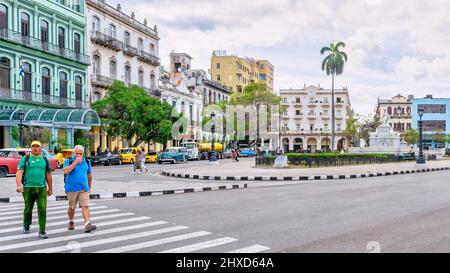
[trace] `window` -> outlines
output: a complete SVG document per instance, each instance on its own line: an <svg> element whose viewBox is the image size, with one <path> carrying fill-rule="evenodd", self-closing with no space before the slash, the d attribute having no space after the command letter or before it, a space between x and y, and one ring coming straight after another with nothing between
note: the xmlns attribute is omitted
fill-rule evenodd
<svg viewBox="0 0 450 273"><path fill-rule="evenodd" d="M117 78L117 73L116 62L113 60L111 60L110 63L110 78L115 79Z"/></svg>
<svg viewBox="0 0 450 273"><path fill-rule="evenodd" d="M337 103L342 103L343 102L341 98L339 96L336 100Z"/></svg>
<svg viewBox="0 0 450 273"><path fill-rule="evenodd" d="M220 63L216 63L216 69L220 69L221 64Z"/></svg>
<svg viewBox="0 0 450 273"><path fill-rule="evenodd" d="M116 27L112 24L110 24L108 28L108 35L113 38L116 38Z"/></svg>
<svg viewBox="0 0 450 273"><path fill-rule="evenodd" d="M299 97L296 97L296 101L294 102L299 103L301 102L301 101Z"/></svg>
<svg viewBox="0 0 450 273"><path fill-rule="evenodd" d="M392 115L392 108L390 107L388 107L387 111L388 115Z"/></svg>
<svg viewBox="0 0 450 273"><path fill-rule="evenodd" d="M96 101L100 99L101 98L101 94L97 91L96 90L93 94L93 101Z"/></svg>
<svg viewBox="0 0 450 273"><path fill-rule="evenodd" d="M49 38L48 40L49 35L48 32L48 28L49 26L47 21L43 20L41 20L40 28L41 30L41 36L40 38L43 43L48 43Z"/></svg>
<svg viewBox="0 0 450 273"><path fill-rule="evenodd" d="M124 35L124 44L128 46L129 44L130 46L130 41L131 37L130 39L130 34L129 32L125 32Z"/></svg>
<svg viewBox="0 0 450 273"><path fill-rule="evenodd" d="M78 54L82 53L81 52L81 36L77 33L75 33L74 36L74 51Z"/></svg>
<svg viewBox="0 0 450 273"><path fill-rule="evenodd" d="M266 80L266 74L259 74L259 80L264 81Z"/></svg>
<svg viewBox="0 0 450 273"><path fill-rule="evenodd" d="M0 4L0 29L7 29L8 27L8 8L4 5Z"/></svg>
<svg viewBox="0 0 450 273"><path fill-rule="evenodd" d="M139 70L138 73L138 82L139 86L143 87L144 83L144 72L143 70Z"/></svg>
<svg viewBox="0 0 450 273"><path fill-rule="evenodd" d="M151 53L155 53L155 46L152 42L150 45L150 51Z"/></svg>
<svg viewBox="0 0 450 273"><path fill-rule="evenodd" d="M75 99L78 101L82 101L82 78L80 76L76 76L75 79Z"/></svg>
<svg viewBox="0 0 450 273"><path fill-rule="evenodd" d="M424 109L424 113L430 113L441 114L445 114L446 112L446 105L444 104L420 104L419 103L418 108L422 108Z"/></svg>
<svg viewBox="0 0 450 273"><path fill-rule="evenodd" d="M260 69L264 69L264 64L260 64Z"/></svg>
<svg viewBox="0 0 450 273"><path fill-rule="evenodd" d="M27 37L30 36L30 30L29 19L29 15L25 13L21 13L21 33L23 37Z"/></svg>
<svg viewBox="0 0 450 273"><path fill-rule="evenodd" d="M61 27L58 27L58 44L60 49L66 48L65 47L65 29Z"/></svg>
<svg viewBox="0 0 450 273"><path fill-rule="evenodd" d="M93 72L95 75L99 75L100 73L100 56L96 54L94 55L93 56Z"/></svg>
<svg viewBox="0 0 450 273"><path fill-rule="evenodd" d="M98 17L94 16L93 15L92 22L92 31L95 32L100 31L100 21Z"/></svg>
<svg viewBox="0 0 450 273"><path fill-rule="evenodd" d="M324 109L324 114L328 114L328 109Z"/></svg>
<svg viewBox="0 0 450 273"><path fill-rule="evenodd" d="M129 84L131 81L131 67L128 65L126 65L125 68L125 83Z"/></svg>
<svg viewBox="0 0 450 273"><path fill-rule="evenodd" d="M217 81L221 81L221 79L220 75L217 75L216 78Z"/></svg>
<svg viewBox="0 0 450 273"><path fill-rule="evenodd" d="M314 124L310 124L310 131L314 131Z"/></svg>
<svg viewBox="0 0 450 273"><path fill-rule="evenodd" d="M194 127L193 112L193 105L190 104L189 107L189 119L192 127L193 125Z"/></svg>
<svg viewBox="0 0 450 273"><path fill-rule="evenodd" d="M309 113L309 115L314 115L314 110L310 110Z"/></svg>
<svg viewBox="0 0 450 273"><path fill-rule="evenodd" d="M283 103L287 103L288 102L288 98L284 97L283 98Z"/></svg>
<svg viewBox="0 0 450 273"><path fill-rule="evenodd" d="M78 12L81 12L81 7L80 0L73 0L73 9Z"/></svg>
<svg viewBox="0 0 450 273"><path fill-rule="evenodd" d="M423 123L423 131L432 132L445 132L446 130L446 121L444 120L424 120Z"/></svg>
<svg viewBox="0 0 450 273"><path fill-rule="evenodd" d="M300 124L296 124L296 128L298 132L299 130L300 132L301 126Z"/></svg>
<svg viewBox="0 0 450 273"><path fill-rule="evenodd" d="M175 107L177 106L177 101L175 100L172 101L172 106Z"/></svg>
<svg viewBox="0 0 450 273"><path fill-rule="evenodd" d="M300 110L296 110L296 114L297 116L301 115L301 111Z"/></svg>
<svg viewBox="0 0 450 273"><path fill-rule="evenodd" d="M51 81L50 75L50 71L48 68L44 67L43 69L42 67L41 78L42 92L44 95L44 102L49 102L49 99L51 87L50 85Z"/></svg>
<svg viewBox="0 0 450 273"><path fill-rule="evenodd" d="M150 75L150 84L151 88L155 88L156 86L155 78L155 74L152 72Z"/></svg>
<svg viewBox="0 0 450 273"><path fill-rule="evenodd" d="M341 124L338 123L336 126L337 126L337 130L340 131L341 131Z"/></svg>
<svg viewBox="0 0 450 273"><path fill-rule="evenodd" d="M67 73L63 72L60 72L59 75L59 80L60 96L62 104L66 104L68 102L64 99L66 99L68 94L67 93Z"/></svg>
<svg viewBox="0 0 450 273"><path fill-rule="evenodd" d="M23 63L23 68L25 72L24 74L23 81L23 85L22 90L25 92L32 92L32 78L31 65L28 63Z"/></svg>
<svg viewBox="0 0 450 273"><path fill-rule="evenodd" d="M8 58L2 57L0 59L0 89L10 90L10 77L11 76L10 71L10 61Z"/></svg>
<svg viewBox="0 0 450 273"><path fill-rule="evenodd" d="M138 50L139 52L143 51L143 45L144 43L142 38L139 38L138 41Z"/></svg>

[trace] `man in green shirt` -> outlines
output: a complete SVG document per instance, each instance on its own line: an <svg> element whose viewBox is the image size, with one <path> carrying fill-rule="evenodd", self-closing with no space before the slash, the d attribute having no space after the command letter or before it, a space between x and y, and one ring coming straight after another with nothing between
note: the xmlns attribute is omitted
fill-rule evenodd
<svg viewBox="0 0 450 273"><path fill-rule="evenodd" d="M32 215L35 201L37 205L39 228L39 238L44 239L48 238L46 231L46 223L47 195L52 196L52 179L50 165L48 159L41 155L41 143L37 141L33 141L31 144L31 154L23 157L19 162L16 177L17 192L23 195L25 205L24 212L24 216L23 233L27 235L30 231L30 226L32 222Z"/></svg>

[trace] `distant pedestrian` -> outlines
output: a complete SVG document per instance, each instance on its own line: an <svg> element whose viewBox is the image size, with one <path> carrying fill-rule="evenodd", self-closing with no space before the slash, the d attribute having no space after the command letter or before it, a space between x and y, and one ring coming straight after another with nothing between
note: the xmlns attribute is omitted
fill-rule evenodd
<svg viewBox="0 0 450 273"><path fill-rule="evenodd" d="M135 157L135 161L133 167L133 173L136 173L136 170L139 169L140 171L141 167L141 153L140 149L137 149L136 155Z"/></svg>
<svg viewBox="0 0 450 273"><path fill-rule="evenodd" d="M119 150L117 146L116 145L113 151L114 153L118 153L118 149Z"/></svg>
<svg viewBox="0 0 450 273"><path fill-rule="evenodd" d="M148 169L145 164L146 162L146 153L144 149L142 148L141 154L140 158L141 156L141 161L140 172L143 173L144 168L147 173L148 171Z"/></svg>
<svg viewBox="0 0 450 273"><path fill-rule="evenodd" d="M31 154L22 157L18 165L18 169L16 175L16 191L22 194L24 200L23 225L23 233L27 235L30 231L30 226L32 223L32 218L34 203L37 203L37 209L39 228L39 233L38 238L43 239L47 239L46 228L47 196L52 196L52 180L50 164L48 159L41 155L41 144L38 140L31 143Z"/></svg>
<svg viewBox="0 0 450 273"><path fill-rule="evenodd" d="M74 218L77 202L81 208L85 224L84 225L84 232L88 233L96 229L96 226L91 223L89 207L89 193L92 187L92 169L89 160L83 156L84 152L84 148L80 145L76 145L74 148L73 156L64 161L63 171L65 176L64 181L65 191L69 202L68 215L69 219L68 230L75 230Z"/></svg>

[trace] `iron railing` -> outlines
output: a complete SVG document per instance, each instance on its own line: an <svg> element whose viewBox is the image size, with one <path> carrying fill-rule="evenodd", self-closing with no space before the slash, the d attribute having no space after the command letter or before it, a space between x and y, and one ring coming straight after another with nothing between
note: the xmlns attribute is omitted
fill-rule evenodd
<svg viewBox="0 0 450 273"><path fill-rule="evenodd" d="M122 41L120 41L113 37L101 32L97 31L93 31L91 34L91 41L102 45L115 50L118 51L122 51L124 47L124 45Z"/></svg>
<svg viewBox="0 0 450 273"><path fill-rule="evenodd" d="M160 58L152 54L141 50L142 51L139 51L138 59L141 61L153 63L157 65L159 65L160 61Z"/></svg>

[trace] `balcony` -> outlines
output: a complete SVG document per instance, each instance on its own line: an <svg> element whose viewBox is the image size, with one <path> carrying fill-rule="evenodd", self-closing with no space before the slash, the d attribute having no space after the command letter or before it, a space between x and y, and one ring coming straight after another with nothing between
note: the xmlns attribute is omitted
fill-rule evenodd
<svg viewBox="0 0 450 273"><path fill-rule="evenodd" d="M142 88L146 91L148 95L159 98L161 97L161 91L156 89L157 88L144 88L146 87Z"/></svg>
<svg viewBox="0 0 450 273"><path fill-rule="evenodd" d="M284 106L289 106L289 102L282 102L281 105Z"/></svg>
<svg viewBox="0 0 450 273"><path fill-rule="evenodd" d="M336 107L342 108L344 106L344 102L336 102L335 104L335 108Z"/></svg>
<svg viewBox="0 0 450 273"><path fill-rule="evenodd" d="M308 107L315 107L318 105L314 102L309 102L308 105Z"/></svg>
<svg viewBox="0 0 450 273"><path fill-rule="evenodd" d="M160 58L153 55L144 51L140 51L138 56L138 60L147 63L152 64L156 66L159 66L160 62Z"/></svg>
<svg viewBox="0 0 450 273"><path fill-rule="evenodd" d="M113 37L98 31L93 31L91 34L91 41L98 44L106 47L116 51L120 51L123 50L123 42L120 41Z"/></svg>
<svg viewBox="0 0 450 273"><path fill-rule="evenodd" d="M294 102L294 106L297 107L301 107L302 105L302 103L300 102Z"/></svg>
<svg viewBox="0 0 450 273"><path fill-rule="evenodd" d="M329 120L330 118L331 117L327 115L323 115L320 117L324 120Z"/></svg>
<svg viewBox="0 0 450 273"><path fill-rule="evenodd" d="M58 56L87 65L91 64L89 56L77 52L66 48L61 48L57 45L44 42L36 38L32 37L24 37L21 33L8 29L0 29L0 40L4 40L30 48L46 52L50 54Z"/></svg>
<svg viewBox="0 0 450 273"><path fill-rule="evenodd" d="M295 115L294 118L296 120L300 120L304 117L301 115Z"/></svg>
<svg viewBox="0 0 450 273"><path fill-rule="evenodd" d="M327 108L331 106L331 103L329 102L324 102L320 105L322 105L322 107L327 107Z"/></svg>
<svg viewBox="0 0 450 273"><path fill-rule="evenodd" d="M111 78L104 76L96 74L91 74L91 85L93 86L106 88L112 85L112 84L115 80Z"/></svg>
<svg viewBox="0 0 450 273"><path fill-rule="evenodd" d="M315 113L313 114L308 114L308 119L312 120L317 119L317 117Z"/></svg>
<svg viewBox="0 0 450 273"><path fill-rule="evenodd" d="M37 104L46 105L52 105L56 106L61 107L61 106L69 108L78 108L85 109L89 108L89 101L83 101L70 98L66 98L38 93L30 92L19 90L4 88L0 88L0 99L4 99Z"/></svg>
<svg viewBox="0 0 450 273"><path fill-rule="evenodd" d="M287 115L283 114L281 117L281 119L289 119L289 115Z"/></svg>
<svg viewBox="0 0 450 273"><path fill-rule="evenodd" d="M125 56L126 55L132 57L138 56L138 52L137 48L134 47L130 45L125 44L123 48L123 52Z"/></svg>

